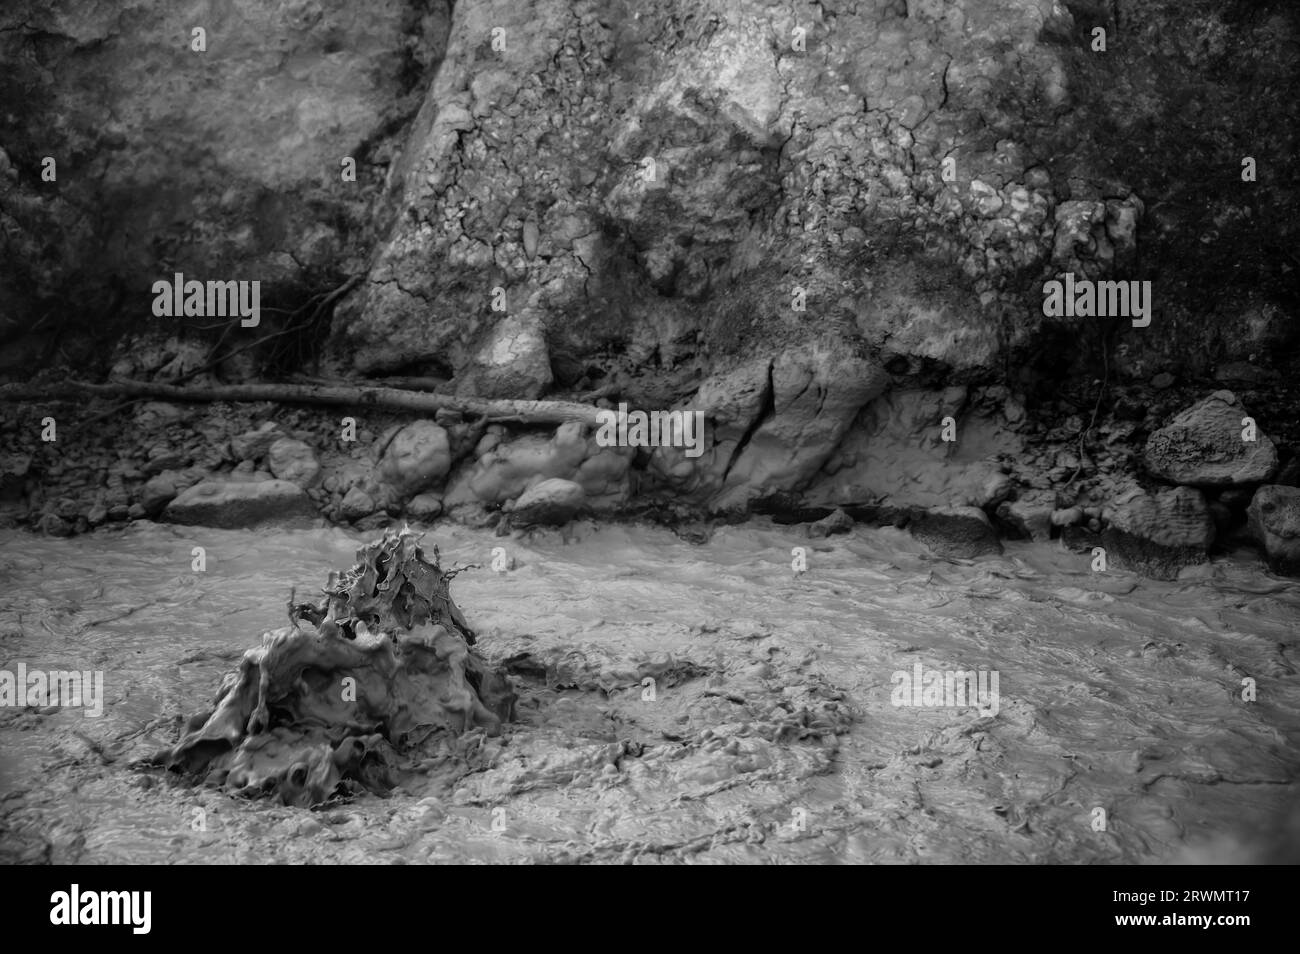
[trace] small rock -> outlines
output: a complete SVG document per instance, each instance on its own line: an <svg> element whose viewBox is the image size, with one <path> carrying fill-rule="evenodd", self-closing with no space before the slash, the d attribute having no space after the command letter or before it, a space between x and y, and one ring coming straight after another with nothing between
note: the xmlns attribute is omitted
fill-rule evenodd
<svg viewBox="0 0 1300 954"><path fill-rule="evenodd" d="M912 535L939 556L960 559L971 559L988 554L1000 554L1004 550L984 510L974 507L947 507L931 509L914 518L908 527Z"/></svg>
<svg viewBox="0 0 1300 954"><path fill-rule="evenodd" d="M539 482L527 490L511 505L506 508L510 515L511 525L516 527L539 526L559 526L569 521L581 511L585 502L586 494L580 484L560 478L552 478Z"/></svg>
<svg viewBox="0 0 1300 954"><path fill-rule="evenodd" d="M142 488L139 503L148 515L155 516L160 513L163 509L179 492L171 476L167 474L162 474L149 479Z"/></svg>
<svg viewBox="0 0 1300 954"><path fill-rule="evenodd" d="M40 520L38 524L38 530L49 535L62 537L71 536L73 531L72 525L66 520L53 513L47 513Z"/></svg>
<svg viewBox="0 0 1300 954"><path fill-rule="evenodd" d="M128 505L124 504L118 504L109 508L108 513L108 519L115 522L121 522L130 519L130 509Z"/></svg>
<svg viewBox="0 0 1300 954"><path fill-rule="evenodd" d="M376 503L369 493L358 486L354 486L345 495L340 505L340 516L350 522L363 518L375 512L377 508Z"/></svg>
<svg viewBox="0 0 1300 954"><path fill-rule="evenodd" d="M432 421L420 420L401 428L387 446L377 468L379 479L393 490L394 496L402 500L431 488L446 477L451 465L450 446L446 430Z"/></svg>
<svg viewBox="0 0 1300 954"><path fill-rule="evenodd" d="M1053 511L1051 518L1052 525L1057 527L1072 526L1083 522L1084 518L1083 510L1078 506Z"/></svg>
<svg viewBox="0 0 1300 954"><path fill-rule="evenodd" d="M1300 577L1300 488L1276 485L1264 485L1257 490L1248 510L1248 524L1252 536L1263 546L1270 565L1275 572Z"/></svg>
<svg viewBox="0 0 1300 954"><path fill-rule="evenodd" d="M141 520L148 516L146 509L140 503L132 503L128 509L128 518L132 520Z"/></svg>
<svg viewBox="0 0 1300 954"><path fill-rule="evenodd" d="M1175 380L1173 375L1167 372L1162 372L1157 374L1151 379L1151 386L1157 390L1165 390L1172 386Z"/></svg>
<svg viewBox="0 0 1300 954"><path fill-rule="evenodd" d="M442 500L434 494L425 493L417 495L406 504L406 513L414 519L427 521L436 518L442 511L443 507Z"/></svg>
<svg viewBox="0 0 1300 954"><path fill-rule="evenodd" d="M848 533L854 528L855 522L852 517L842 509L838 508L829 515L809 525L807 530L809 538L822 538L832 535Z"/></svg>
<svg viewBox="0 0 1300 954"><path fill-rule="evenodd" d="M290 438L280 438L270 445L267 454L270 471L276 478L286 480L304 488L311 487L319 475L321 467L312 448L305 442Z"/></svg>

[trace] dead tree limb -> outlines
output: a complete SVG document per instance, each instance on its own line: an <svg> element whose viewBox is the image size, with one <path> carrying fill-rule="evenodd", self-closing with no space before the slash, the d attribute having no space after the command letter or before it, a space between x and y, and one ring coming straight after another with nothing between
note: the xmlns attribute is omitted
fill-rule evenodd
<svg viewBox="0 0 1300 954"><path fill-rule="evenodd" d="M125 380L102 384L70 381L62 385L33 388L17 385L0 386L0 400L68 399L81 392L102 396L144 398L183 402L268 402L353 407L383 407L432 413L444 409L495 421L511 421L532 424L559 424L573 421L594 426L598 424L597 408L583 404L563 401L493 400L416 392L384 387L299 385L269 383L189 387Z"/></svg>

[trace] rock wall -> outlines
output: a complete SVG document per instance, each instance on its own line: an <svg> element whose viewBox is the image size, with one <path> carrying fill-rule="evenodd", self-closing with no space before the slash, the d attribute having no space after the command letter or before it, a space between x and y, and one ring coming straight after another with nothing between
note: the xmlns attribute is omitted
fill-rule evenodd
<svg viewBox="0 0 1300 954"><path fill-rule="evenodd" d="M1103 272L1132 260L1141 200L1100 163L1059 156L1061 144L1089 133L1069 120L1070 93L1065 51L1041 38L1072 23L1068 11L1046 0L951 3L888 0L840 5L740 2L613 4L478 0L457 5L446 59L411 135L401 217L379 251L368 282L345 306L335 345L363 372L427 364L460 371L500 324L519 321L545 337L559 384L573 384L602 348L654 366L778 347L829 331L866 344L883 361L928 359L960 372L988 368L1004 348L1034 331L1042 317L1023 307L1021 284L1047 267Z"/></svg>
<svg viewBox="0 0 1300 954"><path fill-rule="evenodd" d="M129 0L104 5L60 0L15 0L0 7L0 252L0 338L7 339L5 371L29 365L58 339L83 363L92 360L105 332L152 330L162 321L151 316L151 283L178 270L194 278L260 280L264 305L290 304L339 275L359 271L381 227L383 189L393 161L394 137L421 105L428 77L444 55L450 4L420 0L376 0L360 5L338 0L292 0L284 3ZM344 181L343 157L356 159L356 181ZM53 182L43 178L45 156L55 160ZM204 29L204 51L195 50L194 28Z"/></svg>
<svg viewBox="0 0 1300 954"><path fill-rule="evenodd" d="M649 508L724 515L766 508L898 518L927 508L983 545L982 510L1001 530L1043 539L1069 528L1097 536L1132 491L1158 502L1171 486L1196 487L1193 550L1230 538L1262 480L1289 487L1300 429L1292 371L1297 346L1296 127L1286 82L1300 64L1300 30L1294 5L1196 0L795 0L576 0L388 0L357 9L334 0L161 7L148 0L107 7L30 1L0 11L0 90L9 106L0 122L0 330L8 378L46 366L162 380L203 370L231 380L266 372L241 352L250 336L151 317L149 286L174 271L266 282L270 331L309 314L291 338L270 341L273 368L359 377L400 372L460 396L535 399L554 394L702 417L700 447L609 447L578 426L519 432L448 414L417 422L361 416L369 440L340 451L335 420L206 447L184 433L114 464L90 448L74 495L33 491L66 464L44 459L28 424L11 429L19 455L4 462L4 498L54 526L158 515L212 496L203 479L285 481L279 491L345 521L509 514L515 524ZM1045 316L1043 283L1063 275L1152 283L1152 322ZM1202 435L1203 410L1168 418L1224 384L1244 399L1268 437L1242 451L1228 415ZM286 314L347 277L356 282L338 304ZM1230 465L1212 480L1191 475L1216 445ZM1128 516L1131 534L1164 519L1155 503ZM220 489L257 512L263 490ZM357 182L341 177L340 157L357 159ZM42 179L43 156L58 158L58 178Z"/></svg>

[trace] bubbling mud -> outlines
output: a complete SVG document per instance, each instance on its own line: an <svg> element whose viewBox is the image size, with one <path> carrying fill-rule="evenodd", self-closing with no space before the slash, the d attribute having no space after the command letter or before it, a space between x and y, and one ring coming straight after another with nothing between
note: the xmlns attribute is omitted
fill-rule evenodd
<svg viewBox="0 0 1300 954"><path fill-rule="evenodd" d="M512 719L516 697L509 677L487 665L470 647L475 637L448 591L456 570L442 571L436 549L430 563L414 534L405 529L358 549L356 565L340 577L332 573L321 605L290 603L290 625L264 634L261 646L245 652L238 671L224 678L212 708L191 718L180 741L146 761L244 795L274 795L287 805L315 806L342 792L387 792L414 771L439 774L449 782L480 767L481 737L499 735L501 724Z"/></svg>

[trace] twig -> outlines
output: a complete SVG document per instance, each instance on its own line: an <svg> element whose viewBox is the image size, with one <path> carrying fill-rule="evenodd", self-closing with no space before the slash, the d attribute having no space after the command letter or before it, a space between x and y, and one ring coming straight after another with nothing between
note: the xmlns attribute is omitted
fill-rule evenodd
<svg viewBox="0 0 1300 954"><path fill-rule="evenodd" d="M1084 446L1087 435L1092 431L1095 425L1101 402L1107 390L1109 377L1108 352L1107 348L1103 344L1103 355L1104 377L1096 399L1088 426L1079 434L1079 464L1074 473L1063 487L1062 491L1067 490L1082 471L1084 462L1085 450Z"/></svg>

